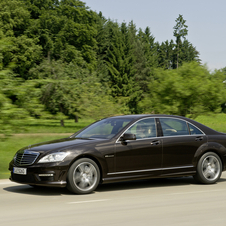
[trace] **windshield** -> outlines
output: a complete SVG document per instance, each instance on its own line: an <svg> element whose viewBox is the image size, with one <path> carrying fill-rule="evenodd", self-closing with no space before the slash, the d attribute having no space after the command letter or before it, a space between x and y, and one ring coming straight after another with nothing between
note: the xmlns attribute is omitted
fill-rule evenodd
<svg viewBox="0 0 226 226"><path fill-rule="evenodd" d="M79 133L77 133L72 137L79 138L91 138L108 139L112 138L114 136L122 130L128 123L132 121L132 119L130 118L108 118L97 122L91 125Z"/></svg>

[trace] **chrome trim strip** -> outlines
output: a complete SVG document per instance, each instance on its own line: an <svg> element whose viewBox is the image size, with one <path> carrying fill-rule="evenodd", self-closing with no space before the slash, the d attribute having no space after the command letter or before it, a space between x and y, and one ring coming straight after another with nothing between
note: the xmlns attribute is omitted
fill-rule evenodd
<svg viewBox="0 0 226 226"><path fill-rule="evenodd" d="M174 175L180 175L186 173L187 174L188 172L188 174L192 173L196 173L196 171L188 171L184 172L174 173L167 174L163 174L160 176Z"/></svg>
<svg viewBox="0 0 226 226"><path fill-rule="evenodd" d="M114 157L113 153L112 155L105 155L105 158L110 158Z"/></svg>
<svg viewBox="0 0 226 226"><path fill-rule="evenodd" d="M139 170L131 171L117 172L113 173L109 173L106 175L111 175L124 174L133 173L146 172L153 171L166 170L175 169L190 168L195 167L192 165L188 166L178 167L176 167L163 168L155 169Z"/></svg>
<svg viewBox="0 0 226 226"><path fill-rule="evenodd" d="M177 138L182 137L192 137L203 136L207 136L204 134L196 134L192 135L182 135L168 136L153 137L149 138L143 138L135 140L131 140L127 141L127 143L139 141L143 140L154 139L162 139L166 138L179 137ZM122 142L118 142L116 143L120 143Z"/></svg>

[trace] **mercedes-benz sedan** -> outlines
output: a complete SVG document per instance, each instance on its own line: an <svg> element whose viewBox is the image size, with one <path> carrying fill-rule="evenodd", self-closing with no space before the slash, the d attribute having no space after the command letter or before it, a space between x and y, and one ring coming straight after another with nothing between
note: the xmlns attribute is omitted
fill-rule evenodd
<svg viewBox="0 0 226 226"><path fill-rule="evenodd" d="M75 193L82 194L90 193L95 190L99 183L108 183L113 182L161 177L193 176L199 183L211 184L218 181L222 173L226 168L226 134L215 131L197 122L187 118L178 116L160 115L126 115L107 118L98 121L83 129L67 138L31 145L21 149L16 153L9 166L11 173L10 179L15 182L32 185L41 186L51 186L66 187L71 191Z"/></svg>

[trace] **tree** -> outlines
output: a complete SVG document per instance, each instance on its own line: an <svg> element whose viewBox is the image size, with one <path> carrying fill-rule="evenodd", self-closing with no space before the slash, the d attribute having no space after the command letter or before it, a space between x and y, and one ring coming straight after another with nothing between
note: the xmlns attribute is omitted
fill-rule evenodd
<svg viewBox="0 0 226 226"><path fill-rule="evenodd" d="M38 78L39 85L42 92L40 99L45 106L45 109L50 112L53 116L61 121L61 125L64 126L64 119L71 117L75 118L80 117L90 117L96 119L98 119L120 113L119 106L114 105L113 101L108 94L108 90L101 85L98 78L94 73L90 73L88 69L81 67L73 63L68 64L59 60L60 61L50 61L47 59L40 65L30 71L30 72L34 78Z"/></svg>
<svg viewBox="0 0 226 226"><path fill-rule="evenodd" d="M23 34L25 30L29 27L30 23L30 14L25 5L22 1L18 0L1 0L0 5L0 27L6 37L17 37Z"/></svg>
<svg viewBox="0 0 226 226"><path fill-rule="evenodd" d="M75 58L81 57L85 60L86 66L91 70L93 70L96 64L96 39L97 31L96 26L97 14L86 7L84 2L77 0L47 1L39 0L32 1L30 0L24 0L27 4L32 16L33 24L26 31L30 36L39 40L38 44L43 47L43 58L50 58L53 60L62 60L70 63Z"/></svg>
<svg viewBox="0 0 226 226"><path fill-rule="evenodd" d="M157 45L155 42L155 38L154 37L151 33L149 27L147 27L144 32L140 29L137 35L136 47L134 53L136 57L136 61L135 66L136 70L135 79L136 83L139 83L140 89L145 93L148 89L148 84L150 80L151 77L153 76L154 68L156 68L158 64Z"/></svg>
<svg viewBox="0 0 226 226"><path fill-rule="evenodd" d="M186 20L184 20L182 15L179 14L179 17L175 20L176 22L176 24L173 29L174 29L174 36L176 37L177 49L177 69L179 65L179 59L180 47L179 47L181 44L181 38L184 38L185 40L185 37L188 33L187 27L189 27L185 24Z"/></svg>
<svg viewBox="0 0 226 226"><path fill-rule="evenodd" d="M173 67L173 61L174 49L175 45L171 39L170 43L168 40L159 45L157 42L158 50L158 67L166 69L172 69Z"/></svg>
<svg viewBox="0 0 226 226"><path fill-rule="evenodd" d="M38 40L37 37L30 38L25 34L31 23L30 18L30 14L25 5L22 1L16 0L11 0L7 1L1 1L0 6L0 28L4 34L5 38L8 42L12 43L6 48L2 49L3 61L4 66L6 66L12 62L16 63L15 64L12 70L22 78L27 78L27 74L29 69L36 63L40 62L41 58L42 50L41 46L36 45Z"/></svg>
<svg viewBox="0 0 226 226"><path fill-rule="evenodd" d="M222 73L218 71L212 74L209 72L205 66L201 66L196 62L192 62L190 63L186 63L177 70L166 70L160 69L156 71L155 79L150 83L150 91L140 105L144 112L155 113L174 114L184 116L188 116L194 118L198 115L210 112L221 112L221 107L220 109L221 104L225 102L226 98L226 90L224 86L223 79L224 78Z"/></svg>
<svg viewBox="0 0 226 226"><path fill-rule="evenodd" d="M105 36L104 44L99 43L101 51L99 52L100 58L104 62L105 68L102 65L102 69L107 71L103 72L108 76L108 85L111 90L111 96L116 99L116 103L122 103L125 105L125 109L124 113L136 112L137 103L140 97L139 86L136 81L135 77L136 71L136 56L135 56L137 40L136 33L136 28L132 21L128 26L124 22L120 25L116 22L108 20L104 25L106 32L102 32L100 37L102 41L104 36Z"/></svg>
<svg viewBox="0 0 226 226"><path fill-rule="evenodd" d="M20 87L21 83L21 80L16 77L12 70L15 64L11 63L10 63L6 66L5 67L3 63L4 59L2 52L6 49L10 47L11 43L9 43L7 38L3 38L2 31L0 28L0 134L4 135L1 139L6 137L12 134L13 130L16 125L14 124L13 120L28 118L29 118L29 114L27 110L13 103L12 98L13 96L17 95L19 90L21 91ZM25 104L29 105L28 103Z"/></svg>

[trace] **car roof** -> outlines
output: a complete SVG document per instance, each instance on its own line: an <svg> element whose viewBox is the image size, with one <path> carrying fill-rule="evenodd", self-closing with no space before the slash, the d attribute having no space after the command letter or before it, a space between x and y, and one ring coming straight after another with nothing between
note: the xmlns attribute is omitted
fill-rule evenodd
<svg viewBox="0 0 226 226"><path fill-rule="evenodd" d="M158 118L165 117L171 118L175 118L187 121L201 129L204 133L208 135L209 134L223 134L208 127L196 121L189 118L188 118L181 116L174 115L158 114L136 114L132 115L123 115L113 116L109 118L128 118L136 120L140 118L140 119L148 117Z"/></svg>

